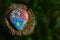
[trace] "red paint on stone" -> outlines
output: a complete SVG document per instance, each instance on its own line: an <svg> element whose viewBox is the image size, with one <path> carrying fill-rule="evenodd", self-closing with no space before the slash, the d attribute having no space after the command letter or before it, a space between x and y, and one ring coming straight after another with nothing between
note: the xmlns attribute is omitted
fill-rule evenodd
<svg viewBox="0 0 60 40"><path fill-rule="evenodd" d="M24 10L23 9L20 15L21 18L27 21L28 19L28 13Z"/></svg>

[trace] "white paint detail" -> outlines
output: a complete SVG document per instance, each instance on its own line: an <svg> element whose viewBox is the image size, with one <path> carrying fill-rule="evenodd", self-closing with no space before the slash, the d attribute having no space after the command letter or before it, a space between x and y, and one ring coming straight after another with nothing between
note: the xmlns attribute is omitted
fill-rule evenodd
<svg viewBox="0 0 60 40"><path fill-rule="evenodd" d="M19 22L17 22L16 25L19 26L20 26Z"/></svg>

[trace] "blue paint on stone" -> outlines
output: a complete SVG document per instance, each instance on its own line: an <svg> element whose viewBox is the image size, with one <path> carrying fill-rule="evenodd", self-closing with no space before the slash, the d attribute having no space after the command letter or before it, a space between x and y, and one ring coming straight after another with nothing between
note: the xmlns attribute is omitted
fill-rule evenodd
<svg viewBox="0 0 60 40"><path fill-rule="evenodd" d="M17 30L22 30L25 26L24 27L25 23L25 22L26 21L21 18L12 18L12 20L11 20L13 24ZM18 21L20 26L17 26L16 24Z"/></svg>

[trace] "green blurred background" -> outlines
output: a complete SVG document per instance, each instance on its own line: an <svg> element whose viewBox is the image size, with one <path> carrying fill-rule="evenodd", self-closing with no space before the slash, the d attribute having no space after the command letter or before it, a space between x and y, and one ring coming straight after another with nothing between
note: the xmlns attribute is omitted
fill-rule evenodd
<svg viewBox="0 0 60 40"><path fill-rule="evenodd" d="M0 0L0 40L60 40L60 0ZM13 3L24 4L26 5L33 10L36 20L36 25L35 26L34 33L30 35L26 36L18 37L10 35L7 31L6 26L4 23L6 23L4 21L4 17L6 13L6 11L10 5L15 4Z"/></svg>

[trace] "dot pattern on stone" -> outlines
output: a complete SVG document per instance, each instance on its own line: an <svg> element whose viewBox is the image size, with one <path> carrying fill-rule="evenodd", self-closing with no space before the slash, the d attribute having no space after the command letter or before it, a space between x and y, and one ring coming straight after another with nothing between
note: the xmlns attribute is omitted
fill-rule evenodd
<svg viewBox="0 0 60 40"><path fill-rule="evenodd" d="M12 23L17 30L22 30L25 26L25 25L28 20L28 14L25 10L21 9L17 9L13 10L10 14L9 12L9 17Z"/></svg>
<svg viewBox="0 0 60 40"><path fill-rule="evenodd" d="M6 28L10 34L14 35L15 36L22 36L25 35L23 36L27 35L25 36L32 34L34 32L35 22L36 24L35 20L35 16L31 8L28 8L28 6L23 4L11 4L13 5L9 6L8 10L6 12L5 18ZM16 31L16 29L17 29L17 30Z"/></svg>

